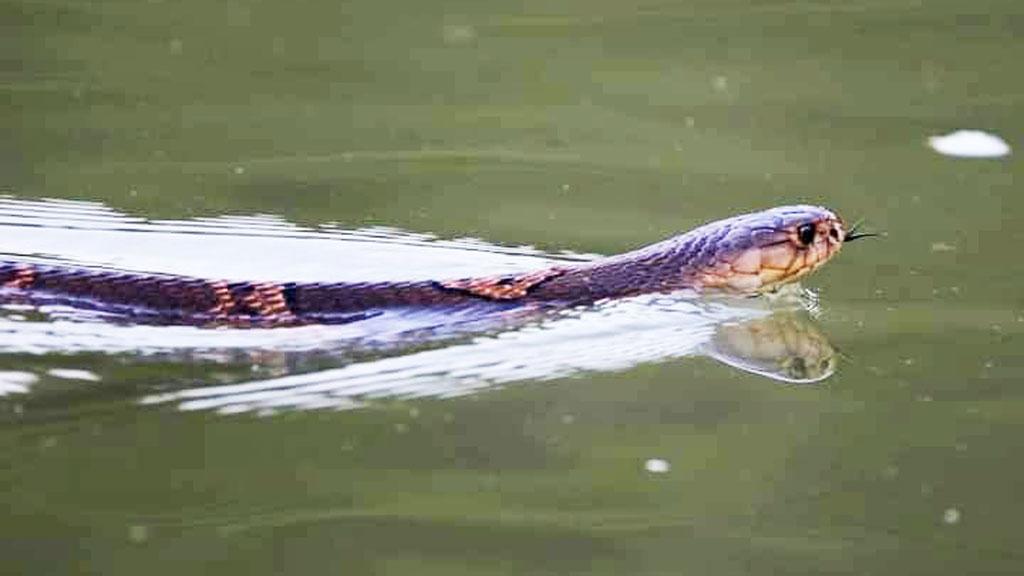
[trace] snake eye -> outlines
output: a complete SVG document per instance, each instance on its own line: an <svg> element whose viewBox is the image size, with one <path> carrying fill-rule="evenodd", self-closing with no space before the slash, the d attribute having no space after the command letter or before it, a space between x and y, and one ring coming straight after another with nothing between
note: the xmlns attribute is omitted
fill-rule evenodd
<svg viewBox="0 0 1024 576"><path fill-rule="evenodd" d="M813 243L816 233L815 225L809 223L801 225L797 230L797 236L802 245L807 246Z"/></svg>

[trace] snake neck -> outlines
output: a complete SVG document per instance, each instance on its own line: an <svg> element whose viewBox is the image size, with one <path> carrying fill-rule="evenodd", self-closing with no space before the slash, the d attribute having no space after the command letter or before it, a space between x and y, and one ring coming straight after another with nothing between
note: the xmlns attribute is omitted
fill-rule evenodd
<svg viewBox="0 0 1024 576"><path fill-rule="evenodd" d="M699 257L684 235L629 252L600 259L593 262L564 268L561 274L543 282L530 295L538 299L588 301L624 297L647 293L662 293L691 288L700 288L693 272L697 269Z"/></svg>

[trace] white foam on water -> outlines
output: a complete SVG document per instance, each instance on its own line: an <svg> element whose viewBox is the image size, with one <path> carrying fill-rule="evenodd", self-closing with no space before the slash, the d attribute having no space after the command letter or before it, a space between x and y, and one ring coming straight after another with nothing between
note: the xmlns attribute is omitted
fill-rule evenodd
<svg viewBox="0 0 1024 576"><path fill-rule="evenodd" d="M59 368L55 368L47 371L47 375L56 378L70 380L75 380L95 382L99 382L101 378L91 371L79 369Z"/></svg>
<svg viewBox="0 0 1024 576"><path fill-rule="evenodd" d="M671 468L671 466L669 462L663 459L657 458L652 458L645 461L644 468L647 472L655 474L661 474L669 472Z"/></svg>
<svg viewBox="0 0 1024 576"><path fill-rule="evenodd" d="M1010 155L1011 149L1005 140L996 135L978 130L958 130L945 135L928 137L928 145L938 153L948 156L966 158L995 158Z"/></svg>
<svg viewBox="0 0 1024 576"><path fill-rule="evenodd" d="M39 377L33 373L21 371L0 371L0 397L11 394L21 394L28 393L32 385L38 382Z"/></svg>

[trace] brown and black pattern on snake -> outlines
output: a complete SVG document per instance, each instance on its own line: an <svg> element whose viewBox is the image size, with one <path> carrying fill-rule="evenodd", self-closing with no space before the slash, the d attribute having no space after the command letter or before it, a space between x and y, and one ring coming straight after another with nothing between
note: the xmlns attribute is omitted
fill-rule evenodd
<svg viewBox="0 0 1024 576"><path fill-rule="evenodd" d="M0 302L13 294L37 303L52 302L96 308L147 321L207 325L285 326L298 324L351 322L388 308L415 308L454 309L472 306L496 309L526 305L569 305L642 294L690 289L699 292L711 290L750 295L770 290L812 272L837 253L845 240L860 237L846 232L842 219L822 207L790 206L741 215L701 226L687 233L629 252L584 263L571 263L518 274L405 282L347 283L237 282L0 259Z"/></svg>
<svg viewBox="0 0 1024 576"><path fill-rule="evenodd" d="M20 290L25 290L31 288L36 279L36 272L34 267L30 265L18 265L10 268L9 273L0 275L0 284L5 288Z"/></svg>

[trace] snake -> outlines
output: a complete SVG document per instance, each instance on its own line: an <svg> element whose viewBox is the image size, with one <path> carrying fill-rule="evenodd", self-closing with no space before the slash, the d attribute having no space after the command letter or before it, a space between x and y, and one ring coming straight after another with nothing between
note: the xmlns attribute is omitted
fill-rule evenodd
<svg viewBox="0 0 1024 576"><path fill-rule="evenodd" d="M717 293L749 296L774 291L813 272L834 257L846 242L874 234L859 233L834 212L821 206L791 205L738 215L700 225L692 230L634 250L589 261L562 263L520 273L398 282L270 282L225 280L0 258L0 302L56 303L108 312L138 321L206 326L238 325L268 327L355 322L389 309L428 309L444 311L473 307L500 309L523 307L567 307L644 294L689 291L699 295Z"/></svg>

